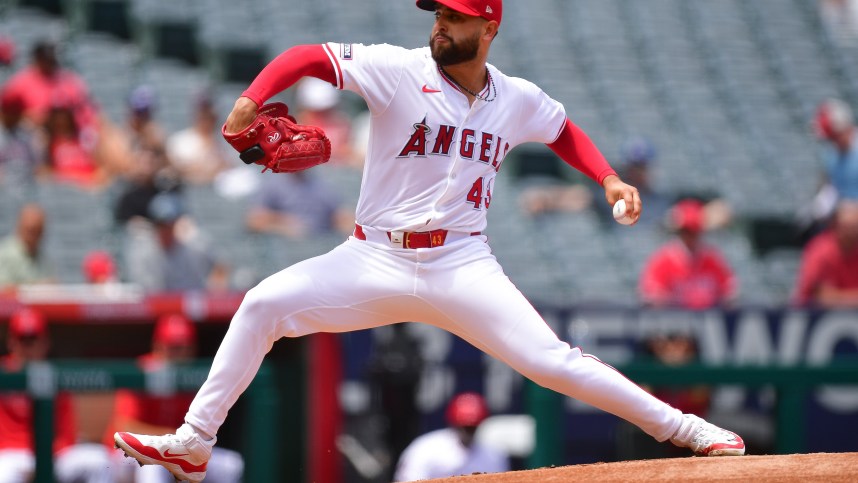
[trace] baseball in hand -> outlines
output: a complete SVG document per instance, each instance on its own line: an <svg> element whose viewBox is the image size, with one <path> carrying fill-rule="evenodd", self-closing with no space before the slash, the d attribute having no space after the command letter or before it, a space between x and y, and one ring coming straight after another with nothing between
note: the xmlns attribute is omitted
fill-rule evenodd
<svg viewBox="0 0 858 483"><path fill-rule="evenodd" d="M624 225L628 225L632 223L632 218L626 214L626 204L624 199L619 199L613 206L613 216L616 222Z"/></svg>

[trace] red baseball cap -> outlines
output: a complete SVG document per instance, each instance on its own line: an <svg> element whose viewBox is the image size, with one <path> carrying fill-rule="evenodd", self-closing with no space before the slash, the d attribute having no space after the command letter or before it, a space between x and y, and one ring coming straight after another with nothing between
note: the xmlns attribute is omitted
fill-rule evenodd
<svg viewBox="0 0 858 483"><path fill-rule="evenodd" d="M100 250L95 250L86 255L83 261L82 266L83 271L86 278L90 283L99 283L111 280L116 276L116 266L113 258L108 252Z"/></svg>
<svg viewBox="0 0 858 483"><path fill-rule="evenodd" d="M672 221L674 229L686 230L694 232L701 232L704 226L704 208L702 202L695 200L684 200L677 203L672 210Z"/></svg>
<svg viewBox="0 0 858 483"><path fill-rule="evenodd" d="M838 99L827 99L817 107L816 113L812 124L816 135L820 139L827 140L834 139L837 135L846 130L850 129L853 123L852 112L848 104Z"/></svg>
<svg viewBox="0 0 858 483"><path fill-rule="evenodd" d="M500 25L502 17L502 0L417 0L416 4L418 8L429 11L435 11L437 4L441 4L458 12L468 15L481 17L490 21L494 20Z"/></svg>
<svg viewBox="0 0 858 483"><path fill-rule="evenodd" d="M196 329L193 323L186 317L180 314L169 314L160 317L156 323L153 338L153 342L169 345L188 345L196 342Z"/></svg>
<svg viewBox="0 0 858 483"><path fill-rule="evenodd" d="M28 308L21 308L14 313L11 317L9 325L9 335L17 338L31 336L42 336L46 334L47 330L47 322L43 315L38 311Z"/></svg>
<svg viewBox="0 0 858 483"><path fill-rule="evenodd" d="M477 393L471 392L467 392L457 395L449 404L446 413L446 418L449 425L457 427L476 427L488 417L489 413L487 405L482 396Z"/></svg>

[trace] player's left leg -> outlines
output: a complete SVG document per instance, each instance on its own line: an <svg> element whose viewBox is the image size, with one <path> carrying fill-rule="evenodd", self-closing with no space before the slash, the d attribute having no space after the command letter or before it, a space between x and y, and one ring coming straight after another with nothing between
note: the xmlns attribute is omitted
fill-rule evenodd
<svg viewBox="0 0 858 483"><path fill-rule="evenodd" d="M401 253L352 238L329 253L303 261L266 278L246 294L214 358L208 377L196 395L185 417L185 424L173 434L155 436L120 432L114 435L115 442L126 454L145 465L161 465L181 479L198 482L205 478L218 430L225 420L229 410L253 380L265 356L277 340L283 337L297 337L318 332L341 332L374 327L408 320L406 308L411 305L415 271L413 251Z"/></svg>
<svg viewBox="0 0 858 483"><path fill-rule="evenodd" d="M635 424L659 441L671 439L678 445L691 447L697 454L741 454L745 450L740 438L697 418L685 416L678 410L654 397L614 369L592 356L559 340L538 313L505 275L485 244L467 242L456 252L452 252L438 265L447 267L442 270L427 270L420 295L438 311L430 311L433 324L451 331L483 350L506 363L536 383L614 414Z"/></svg>

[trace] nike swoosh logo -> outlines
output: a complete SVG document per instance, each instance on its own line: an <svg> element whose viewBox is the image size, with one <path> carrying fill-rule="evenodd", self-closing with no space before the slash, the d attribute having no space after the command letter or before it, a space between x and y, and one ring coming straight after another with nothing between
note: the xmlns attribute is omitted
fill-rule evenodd
<svg viewBox="0 0 858 483"><path fill-rule="evenodd" d="M188 456L189 454L190 453L178 454L172 454L168 448L164 453L163 452L164 457L177 457Z"/></svg>
<svg viewBox="0 0 858 483"><path fill-rule="evenodd" d="M442 91L440 90L432 89L430 88L425 84L422 87L422 92L427 93L438 93Z"/></svg>

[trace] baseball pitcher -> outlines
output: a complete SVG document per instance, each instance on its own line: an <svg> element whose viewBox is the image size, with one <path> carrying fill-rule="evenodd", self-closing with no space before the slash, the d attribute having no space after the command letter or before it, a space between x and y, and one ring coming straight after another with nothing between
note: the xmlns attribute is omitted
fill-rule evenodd
<svg viewBox="0 0 858 483"><path fill-rule="evenodd" d="M411 50L395 46L331 43L291 47L267 65L237 101L222 130L244 161L275 172L301 170L326 161L331 149L323 131L294 123L284 105L264 103L305 76L317 77L362 96L373 115L353 236L328 253L296 264L270 276L246 294L215 357L208 379L198 392L177 434L154 436L117 432L115 443L138 462L165 466L181 481L201 482L219 428L276 340L321 332L347 332L406 321L421 321L450 331L541 385L631 421L659 441L670 441L699 455L743 455L746 447L739 436L662 402L595 357L561 342L499 266L483 233L497 175L510 151L524 142L546 143L559 157L600 184L610 205L624 199L627 215L636 221L642 209L637 189L623 182L584 132L568 119L563 106L528 81L506 75L487 62L489 49L502 24L502 0L416 0L417 8L434 12L428 47Z"/></svg>

